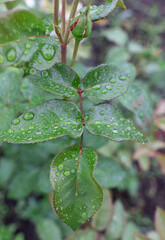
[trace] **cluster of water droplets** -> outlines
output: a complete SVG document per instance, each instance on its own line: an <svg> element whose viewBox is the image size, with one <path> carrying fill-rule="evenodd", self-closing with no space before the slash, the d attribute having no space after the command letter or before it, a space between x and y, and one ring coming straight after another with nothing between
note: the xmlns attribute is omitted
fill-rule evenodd
<svg viewBox="0 0 165 240"><path fill-rule="evenodd" d="M31 75L28 78L32 80L35 85L46 90L57 94L65 97L70 98L71 96L78 95L77 90L79 88L80 84L80 79L78 75L69 67L61 63L56 63L51 69L42 71L34 71L33 68L30 72Z"/></svg>
<svg viewBox="0 0 165 240"><path fill-rule="evenodd" d="M121 95L126 91L128 84L130 76L129 74L125 74L121 72L121 70L114 65L102 65L89 72L86 76L84 82L85 93L90 96L94 96L103 99L107 100Z"/></svg>
<svg viewBox="0 0 165 240"><path fill-rule="evenodd" d="M116 108L111 105L107 104L100 104L102 105L95 106L90 109L89 110L84 118L86 122L86 126L88 130L92 133L96 135L101 135L109 138L115 141L129 140L143 142L145 141L143 134L139 132L131 121L123 117L123 116Z"/></svg>

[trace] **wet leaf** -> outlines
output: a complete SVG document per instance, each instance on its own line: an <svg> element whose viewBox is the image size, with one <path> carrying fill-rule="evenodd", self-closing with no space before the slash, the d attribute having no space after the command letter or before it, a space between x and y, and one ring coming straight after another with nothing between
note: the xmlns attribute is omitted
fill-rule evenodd
<svg viewBox="0 0 165 240"><path fill-rule="evenodd" d="M28 37L35 36L43 36L45 35L46 27L43 21L32 13L26 10L16 10L12 11L9 11L2 14L1 13L0 20L0 30L1 28L0 37L0 44L2 44L20 39L24 39Z"/></svg>
<svg viewBox="0 0 165 240"><path fill-rule="evenodd" d="M155 223L156 229L161 239L161 240L165 240L165 211L158 207L156 211L155 218Z"/></svg>
<svg viewBox="0 0 165 240"><path fill-rule="evenodd" d="M94 230L88 228L88 229L78 231L74 233L65 240L96 240L97 235L96 231L92 231Z"/></svg>
<svg viewBox="0 0 165 240"><path fill-rule="evenodd" d="M76 105L72 103L60 100L51 100L39 105L35 106L25 113L18 118L15 119L9 129L8 132L4 132L1 137L5 141L13 143L29 143L40 142L53 139L62 136L67 135L74 138L77 138L81 136L83 130L83 126L81 122L82 120L82 116L80 111Z"/></svg>
<svg viewBox="0 0 165 240"><path fill-rule="evenodd" d="M32 74L28 76L28 80L29 79L37 86L43 89L62 96L67 97L73 96L78 94L77 90L80 86L80 79L78 75L68 66L64 64L60 63L56 63L51 69L44 71L36 71L34 70Z"/></svg>
<svg viewBox="0 0 165 240"><path fill-rule="evenodd" d="M150 239L146 237L146 236L139 233L138 232L135 236L135 240L148 240Z"/></svg>
<svg viewBox="0 0 165 240"><path fill-rule="evenodd" d="M30 66L35 68L39 70L43 70L49 68L55 64L59 59L60 51L58 42L56 38L52 37L47 37L43 38L43 37L34 38L35 37L31 38L14 42L0 46L0 64L3 66L12 66L10 65L22 67L24 64L30 62Z"/></svg>
<svg viewBox="0 0 165 240"><path fill-rule="evenodd" d="M112 217L113 211L113 207L112 198L110 192L108 190L104 189L103 192L103 200L102 204L100 208L92 219L92 226L97 229L97 230L102 231L107 227Z"/></svg>
<svg viewBox="0 0 165 240"><path fill-rule="evenodd" d="M107 230L106 234L108 238L108 240L117 240L121 238L119 237L121 237L124 230L126 220L124 208L121 202L120 201L116 201L114 205L114 212L111 223L110 224L108 228L107 229Z"/></svg>
<svg viewBox="0 0 165 240"><path fill-rule="evenodd" d="M108 16L115 8L119 3L121 7L120 1L121 3L121 0L108 0L109 3L104 5L96 6L97 5L92 5L90 8L90 13L89 11L91 21L94 22L98 20L102 19ZM86 7L85 7L81 9L80 8L80 13L84 12L86 9Z"/></svg>
<svg viewBox="0 0 165 240"><path fill-rule="evenodd" d="M108 188L114 188L120 186L121 182L125 179L126 175L126 172L122 166L116 161L110 158L103 157L99 157L99 160L95 170L94 171L94 176L101 187Z"/></svg>
<svg viewBox="0 0 165 240"><path fill-rule="evenodd" d="M115 65L111 64L107 65L106 63L95 68L87 73L85 77L83 83L84 89L85 94L90 97L95 97L104 100L110 100L119 96L123 95L127 90L131 75L126 75L122 70Z"/></svg>
<svg viewBox="0 0 165 240"><path fill-rule="evenodd" d="M136 81L129 86L127 93L123 96L119 98L121 104L132 112L134 113L134 117L137 124L139 126L142 128L143 128L147 127L151 125L152 121L153 110L151 97L145 84Z"/></svg>
<svg viewBox="0 0 165 240"><path fill-rule="evenodd" d="M16 111L14 107L12 106L5 106L2 104L0 104L0 134L1 134L5 131L7 131L10 126L10 125L12 121L15 117L16 115ZM0 138L1 140L1 135Z"/></svg>
<svg viewBox="0 0 165 240"><path fill-rule="evenodd" d="M119 141L128 140L140 142L147 142L147 140L143 135L143 134L138 131L135 127L133 122L128 119L126 119L123 115L117 108L112 105L108 104L99 104L101 105L94 106L89 109L84 118L86 122L86 127L89 132L94 135L100 135L108 138L114 141Z"/></svg>
<svg viewBox="0 0 165 240"><path fill-rule="evenodd" d="M93 177L93 171L95 166L97 162L97 156L96 152L92 149L87 147L82 149L80 152L80 145L75 145L64 150L56 156L52 163L50 171L50 179L52 186L54 190L53 204L56 212L59 217L74 230L78 228L80 224L84 223L90 218L94 215L100 206L102 201L102 191L100 187L96 182Z"/></svg>

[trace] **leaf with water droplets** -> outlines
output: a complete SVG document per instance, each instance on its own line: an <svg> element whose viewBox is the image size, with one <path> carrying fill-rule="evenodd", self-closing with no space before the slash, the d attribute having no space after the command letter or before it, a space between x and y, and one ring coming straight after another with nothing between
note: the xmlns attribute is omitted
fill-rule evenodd
<svg viewBox="0 0 165 240"><path fill-rule="evenodd" d="M104 189L103 192L103 200L102 204L100 208L92 219L92 226L97 229L97 230L102 231L106 229L112 217L113 213L113 207L112 198L110 192L106 189Z"/></svg>
<svg viewBox="0 0 165 240"><path fill-rule="evenodd" d="M43 70L49 68L55 64L59 59L60 51L59 45L57 39L49 36L50 37L41 37L35 38L35 37L23 40L17 41L0 46L0 65L5 66L17 66L21 67L22 66L26 63L30 62L30 66L35 68L39 70Z"/></svg>
<svg viewBox="0 0 165 240"><path fill-rule="evenodd" d="M34 70L32 74L28 76L28 80L29 79L37 86L47 91L66 97L69 97L77 95L78 93L77 91L80 86L80 79L76 72L72 70L69 66L66 65L61 63L56 63L51 69L44 71L36 71Z"/></svg>
<svg viewBox="0 0 165 240"><path fill-rule="evenodd" d="M16 10L12 11L9 11L2 14L1 13L0 22L0 30L1 28L0 35L0 44L2 44L20 39L24 39L28 37L35 36L44 36L46 31L46 27L43 21L32 13L26 10Z"/></svg>
<svg viewBox="0 0 165 240"><path fill-rule="evenodd" d="M67 135L73 138L77 138L81 136L83 130L82 117L81 112L75 104L66 101L58 100L51 100L42 104L35 106L25 113L18 118L18 121L14 120L8 131L3 133L0 137L5 141L13 143L29 143L40 142L53 139L62 136Z"/></svg>
<svg viewBox="0 0 165 240"><path fill-rule="evenodd" d="M85 124L87 129L91 134L96 135L100 135L108 138L114 141L121 141L128 140L140 142L147 142L147 140L135 127L133 122L128 119L126 119L122 113L117 108L110 104L99 104L101 105L94 106L89 109L84 118L86 120Z"/></svg>
<svg viewBox="0 0 165 240"><path fill-rule="evenodd" d="M92 148L86 147L81 150L79 145L74 145L64 150L56 156L52 163L50 171L50 179L52 186L54 190L53 202L54 208L57 214L63 221L74 229L74 230L78 228L80 224L84 223L90 218L94 215L100 206L102 201L102 190L93 177L93 171L95 166L97 162L97 154Z"/></svg>
<svg viewBox="0 0 165 240"><path fill-rule="evenodd" d="M110 100L119 96L123 95L127 90L130 79L130 76L125 73L119 68L115 65L111 64L107 65L106 63L95 68L87 73L84 79L83 84L84 88L84 92L87 96L92 97L98 98L104 100Z"/></svg>
<svg viewBox="0 0 165 240"><path fill-rule="evenodd" d="M158 207L156 211L155 218L155 223L156 229L161 239L161 240L165 240L165 211L162 209Z"/></svg>
<svg viewBox="0 0 165 240"><path fill-rule="evenodd" d="M98 5L100 6L92 5L90 8L90 9L89 13L91 21L93 22L97 21L106 17L114 10L116 6L122 6L118 3L122 1L120 0L109 0L109 3L104 5ZM84 12L86 9L86 7L85 7L81 9L80 8L80 13Z"/></svg>
<svg viewBox="0 0 165 240"><path fill-rule="evenodd" d="M129 86L127 93L123 96L119 98L119 100L121 104L132 112L133 112L135 121L137 125L141 128L147 128L152 125L152 121L153 109L151 97L148 90L147 86L144 83L136 81Z"/></svg>

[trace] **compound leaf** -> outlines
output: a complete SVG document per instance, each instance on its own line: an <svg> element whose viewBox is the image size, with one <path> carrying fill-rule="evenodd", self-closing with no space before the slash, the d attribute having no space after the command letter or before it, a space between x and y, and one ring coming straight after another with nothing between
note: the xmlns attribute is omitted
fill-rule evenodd
<svg viewBox="0 0 165 240"><path fill-rule="evenodd" d="M108 138L114 141L119 141L128 140L140 142L145 142L147 141L143 134L138 131L135 127L133 122L125 118L123 115L117 108L112 105L108 104L99 104L101 105L94 106L89 109L85 117L84 118L86 122L86 127L89 132L94 135L100 135Z"/></svg>
<svg viewBox="0 0 165 240"><path fill-rule="evenodd" d="M83 129L81 112L75 104L66 101L58 100L51 100L41 104L33 107L27 112L14 120L8 132L4 132L0 137L5 141L13 143L29 143L40 142L53 139L62 136L67 135L74 138L77 138L81 136Z"/></svg>
<svg viewBox="0 0 165 240"><path fill-rule="evenodd" d="M45 35L46 27L43 21L32 13L26 10L15 10L13 11L9 11L2 14L1 13L0 22L0 30L1 28L0 35L0 44L2 44L20 39L22 39L33 36L41 36Z"/></svg>
<svg viewBox="0 0 165 240"><path fill-rule="evenodd" d="M74 145L64 150L56 156L52 163L50 171L50 179L54 192L53 202L54 208L59 217L74 230L78 228L78 226L86 221L94 215L100 206L102 201L102 190L93 177L93 171L95 166L97 162L97 156L96 152L92 149L87 147L80 150L80 146Z"/></svg>
<svg viewBox="0 0 165 240"><path fill-rule="evenodd" d="M36 71L34 70L32 74L27 77L37 86L43 89L62 96L67 97L73 96L77 94L78 94L77 91L80 85L80 79L78 75L68 66L64 64L60 63L56 63L51 69L44 71Z"/></svg>
<svg viewBox="0 0 165 240"><path fill-rule="evenodd" d="M98 6L94 5L91 6L90 9L89 13L91 21L93 22L97 21L106 17L114 10L116 6L121 6L120 2L122 1L120 0L108 0L109 3L107 4ZM84 12L86 9L86 7L85 7L81 9L80 8L80 13Z"/></svg>
<svg viewBox="0 0 165 240"><path fill-rule="evenodd" d="M115 65L111 64L107 65L106 63L95 68L86 74L86 75L83 82L84 90L85 94L90 97L95 97L104 100L110 100L119 96L123 95L126 91L127 90L130 79L130 75L125 74L122 70Z"/></svg>

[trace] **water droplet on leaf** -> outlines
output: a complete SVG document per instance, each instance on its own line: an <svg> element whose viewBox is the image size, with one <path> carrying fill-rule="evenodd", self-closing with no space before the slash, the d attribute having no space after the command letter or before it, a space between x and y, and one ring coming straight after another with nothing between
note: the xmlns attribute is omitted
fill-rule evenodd
<svg viewBox="0 0 165 240"><path fill-rule="evenodd" d="M53 46L50 44L42 44L41 49L41 53L43 57L47 60L52 60L52 58L53 58L55 54L55 50Z"/></svg>
<svg viewBox="0 0 165 240"><path fill-rule="evenodd" d="M28 112L23 115L24 120L32 120L34 117L34 113L32 112Z"/></svg>
<svg viewBox="0 0 165 240"><path fill-rule="evenodd" d="M16 52L15 48L12 48L8 50L7 55L7 60L10 61L14 61L16 57Z"/></svg>

